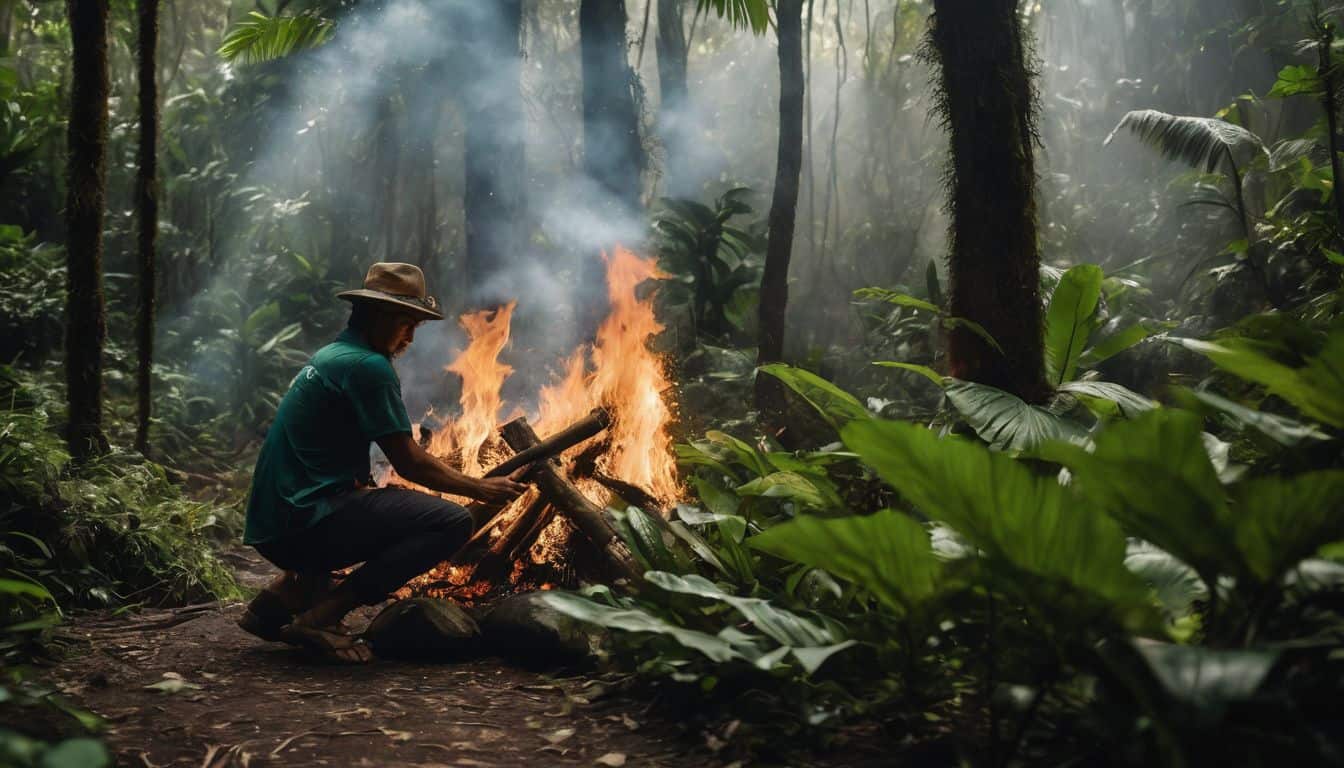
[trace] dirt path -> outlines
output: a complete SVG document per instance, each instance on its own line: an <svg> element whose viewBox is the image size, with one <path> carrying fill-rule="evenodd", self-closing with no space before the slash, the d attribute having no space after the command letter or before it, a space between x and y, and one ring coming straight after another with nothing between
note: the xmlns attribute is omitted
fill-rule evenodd
<svg viewBox="0 0 1344 768"><path fill-rule="evenodd" d="M74 621L66 630L84 646L55 672L56 680L72 699L108 719L106 739L121 766L189 765L202 767L283 765L384 766L481 766L566 765L695 766L721 764L723 760L697 744L698 736L682 736L675 724L649 714L648 702L606 692L602 683L585 677L555 678L522 670L491 659L459 664L415 664L381 661L366 667L332 667L308 663L283 646L257 641L234 626L242 605L140 613L126 618L90 616ZM238 556L240 579L255 587L267 577L259 562Z"/></svg>

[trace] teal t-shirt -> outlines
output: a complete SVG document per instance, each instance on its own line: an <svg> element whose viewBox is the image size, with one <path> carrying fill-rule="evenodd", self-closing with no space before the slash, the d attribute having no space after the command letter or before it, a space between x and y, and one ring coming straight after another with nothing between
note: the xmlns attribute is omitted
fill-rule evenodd
<svg viewBox="0 0 1344 768"><path fill-rule="evenodd" d="M399 380L388 358L368 347L355 332L347 329L332 343L318 350L293 380L281 402L258 457L247 510L244 543L264 543L312 525L331 512L326 500L335 493L355 488L357 481L366 482L370 473L369 459L370 443L388 434L412 431L402 398Z"/></svg>

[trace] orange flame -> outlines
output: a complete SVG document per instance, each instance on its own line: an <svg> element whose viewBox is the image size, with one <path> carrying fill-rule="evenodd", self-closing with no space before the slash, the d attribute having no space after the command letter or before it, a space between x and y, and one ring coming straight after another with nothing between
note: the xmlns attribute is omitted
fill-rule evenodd
<svg viewBox="0 0 1344 768"><path fill-rule="evenodd" d="M463 383L460 401L463 411L462 416L453 424L451 432L453 444L461 448L461 468L464 473L475 476L483 472L479 457L481 448L493 434L502 402L500 391L505 380L513 371L512 366L498 362L498 355L508 343L512 313L517 301L500 308L463 315L458 320L469 336L469 346L445 369L460 375Z"/></svg>

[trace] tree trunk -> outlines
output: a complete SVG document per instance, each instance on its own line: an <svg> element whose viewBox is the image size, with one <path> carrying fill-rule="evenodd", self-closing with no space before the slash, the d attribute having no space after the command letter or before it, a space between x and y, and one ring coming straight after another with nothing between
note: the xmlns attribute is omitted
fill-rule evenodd
<svg viewBox="0 0 1344 768"><path fill-rule="evenodd" d="M465 91L465 119L466 125L464 211L468 286L473 302L492 307L513 298L505 286L492 285L492 277L510 267L522 245L525 164L524 155L526 122L523 113L521 90L521 0L498 0L473 27L467 49L469 71L475 71Z"/></svg>
<svg viewBox="0 0 1344 768"><path fill-rule="evenodd" d="M156 57L158 30L159 0L137 0L138 36L139 119L140 125L138 166L136 181L136 204L138 216L138 276L139 296L136 321L137 351L137 398L138 404L135 446L142 454L147 454L151 399L156 283L156 263L155 248L158 223L157 155L156 151L159 128Z"/></svg>
<svg viewBox="0 0 1344 768"><path fill-rule="evenodd" d="M1034 403L1050 394L1044 378L1043 333L1034 189L1035 98L1017 0L935 0L930 27L931 50L940 66L939 109L950 138L949 210L951 215L949 266L950 314L979 323L1000 345L1002 353L962 326L948 333L948 360L951 376L997 387Z"/></svg>
<svg viewBox="0 0 1344 768"><path fill-rule="evenodd" d="M776 178L768 220L768 241L760 292L758 365L780 361L783 356L785 321L788 292L787 282L794 235L802 156L804 88L802 54L802 0L778 0L776 6L780 76L779 111L780 115ZM763 423L774 428L782 427L785 402L784 386L772 376L758 374L755 383L755 402Z"/></svg>
<svg viewBox="0 0 1344 768"><path fill-rule="evenodd" d="M72 456L81 461L106 450L107 442L102 429L102 352L106 336L105 302L102 286L102 229L105 201L105 171L109 87L107 57L108 0L69 0L67 9L72 41L72 83L67 134L68 148L66 216L68 277L65 353L68 411L67 440Z"/></svg>
<svg viewBox="0 0 1344 768"><path fill-rule="evenodd" d="M618 224L625 221L639 209L644 156L639 131L639 117L635 100L635 76L627 59L626 30L627 15L624 0L581 0L579 10L584 138L583 169L593 188L588 196L594 218ZM582 337L592 337L606 311L605 270L597 252L585 254L579 270L579 330ZM616 243L604 242L599 246L605 250Z"/></svg>
<svg viewBox="0 0 1344 768"><path fill-rule="evenodd" d="M689 145L690 121L687 111L689 104L687 81L688 54L683 21L684 0L648 0L657 3L657 35L655 40L660 94L658 122L664 147L664 165L665 195L675 197L684 197L693 194L692 180L686 172L685 153Z"/></svg>

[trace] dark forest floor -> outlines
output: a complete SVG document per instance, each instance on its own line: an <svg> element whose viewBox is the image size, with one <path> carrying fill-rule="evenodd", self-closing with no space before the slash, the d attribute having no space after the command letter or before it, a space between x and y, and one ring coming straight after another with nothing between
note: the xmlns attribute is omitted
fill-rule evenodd
<svg viewBox="0 0 1344 768"><path fill-rule="evenodd" d="M68 656L52 672L53 680L72 702L87 707L108 721L104 737L119 766L187 765L214 768L251 765L470 766L567 765L702 766L731 762L707 748L704 734L688 734L665 715L653 715L650 703L625 693L607 693L599 680L582 676L553 676L530 672L491 658L456 664L415 664L382 660L361 668L315 664L282 645L260 642L235 626L242 604L144 612L124 617L93 614L74 618L63 631L72 641ZM244 584L257 588L269 577L266 564L245 555L230 555Z"/></svg>

